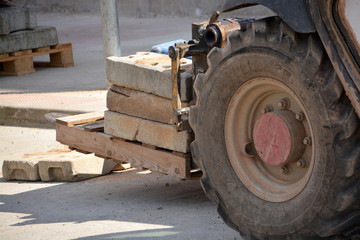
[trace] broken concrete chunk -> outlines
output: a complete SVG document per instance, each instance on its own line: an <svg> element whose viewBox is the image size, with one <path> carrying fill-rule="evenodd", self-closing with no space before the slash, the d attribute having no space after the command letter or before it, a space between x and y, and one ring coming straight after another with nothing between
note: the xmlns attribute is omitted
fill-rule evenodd
<svg viewBox="0 0 360 240"><path fill-rule="evenodd" d="M140 52L134 55L123 57L108 57L106 61L106 72L107 80L109 85L114 84L123 87L154 94L165 98L172 99L171 61L171 59L166 55L147 52ZM190 101L192 98L192 73L184 71L181 75L180 89L181 101ZM191 60L186 59L182 59L181 65L182 69L191 69Z"/></svg>
<svg viewBox="0 0 360 240"><path fill-rule="evenodd" d="M131 164L129 163L119 163L111 170L114 171L121 171L131 169Z"/></svg>
<svg viewBox="0 0 360 240"><path fill-rule="evenodd" d="M21 158L17 160L5 160L3 163L2 170L3 178L6 180L12 180L33 181L39 181L40 179L38 169L38 160L36 159Z"/></svg>
<svg viewBox="0 0 360 240"><path fill-rule="evenodd" d="M83 180L96 177L110 173L113 168L118 164L111 159L105 159L97 157L92 154L85 155L81 153L75 152L71 152L69 153L62 154L53 158L49 158L39 161L38 166L39 170L39 174L42 181L61 181L70 182Z"/></svg>
<svg viewBox="0 0 360 240"><path fill-rule="evenodd" d="M107 108L112 111L121 113L132 116L167 124L173 124L172 100L147 93L133 90L113 85L109 90L107 96ZM183 102L181 107L188 107L188 103Z"/></svg>
<svg viewBox="0 0 360 240"><path fill-rule="evenodd" d="M9 160L5 160L2 168L4 180L15 180L36 181L40 180L45 181L78 181L99 176L110 173L114 166L119 164L111 159L106 159L94 156L93 154L88 154L86 155L75 151L63 150L56 150L52 152L29 154L17 159Z"/></svg>
<svg viewBox="0 0 360 240"><path fill-rule="evenodd" d="M25 50L39 48L47 46L52 46L58 44L58 38L56 29L53 27L37 27L33 30L26 30L10 33L6 35L0 35L0 54L9 53Z"/></svg>
<svg viewBox="0 0 360 240"><path fill-rule="evenodd" d="M106 111L104 117L104 129L105 133L128 140L137 141L147 144L166 149L185 153L190 152L190 144L193 139L191 134L187 132L178 132L174 126L170 125L133 117L118 113L110 111Z"/></svg>

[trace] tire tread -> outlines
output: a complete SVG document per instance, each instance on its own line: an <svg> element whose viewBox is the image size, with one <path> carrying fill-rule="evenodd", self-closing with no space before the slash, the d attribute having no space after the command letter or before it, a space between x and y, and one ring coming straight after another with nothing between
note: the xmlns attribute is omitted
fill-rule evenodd
<svg viewBox="0 0 360 240"><path fill-rule="evenodd" d="M298 34L277 17L273 17L249 23L246 27L246 31L236 31L229 35L224 49L214 48L208 56L209 70L195 80L195 90L198 97L197 104L190 109L190 122L195 134L195 138L200 137L200 128L203 116L199 106L205 102L210 88L206 81L211 74L224 59L238 52L251 48L262 47L271 48L292 59L301 59L303 68L308 68L312 74L322 74L327 81L319 81L316 86L311 86L327 93L327 98L323 99L327 106L329 114L329 121L333 122L333 130L337 133L333 145L337 159L336 172L332 181L332 193L335 200L327 203L323 208L320 214L309 224L301 230L288 236L287 239L310 239L320 237L335 239L347 238L345 232L356 233L360 222L359 206L360 192L360 147L355 147L360 141L359 119L346 96L343 88L316 34ZM208 197L218 205L218 211L228 225L237 230L247 239L279 239L279 237L259 236L255 237L254 233L250 232L241 226L237 226L231 219L233 213L227 209L225 204L212 188L212 184L206 173L199 148L200 142L196 140L192 145L194 159L203 170L204 174L201 180L202 185Z"/></svg>

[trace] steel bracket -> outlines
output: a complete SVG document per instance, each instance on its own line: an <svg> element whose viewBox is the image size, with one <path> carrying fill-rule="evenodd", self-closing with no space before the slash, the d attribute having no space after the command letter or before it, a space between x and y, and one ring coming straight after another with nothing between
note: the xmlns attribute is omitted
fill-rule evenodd
<svg viewBox="0 0 360 240"><path fill-rule="evenodd" d="M202 53L205 51L207 51L197 47L198 43L194 41L190 41L188 42L175 44L175 46L170 46L168 52L171 59L171 67L172 72L171 76L172 80L172 99L173 117L173 121L178 131L184 131L191 130L190 126L188 122L189 116L189 108L182 108L181 98L180 91L180 63L182 58L185 57L194 55Z"/></svg>

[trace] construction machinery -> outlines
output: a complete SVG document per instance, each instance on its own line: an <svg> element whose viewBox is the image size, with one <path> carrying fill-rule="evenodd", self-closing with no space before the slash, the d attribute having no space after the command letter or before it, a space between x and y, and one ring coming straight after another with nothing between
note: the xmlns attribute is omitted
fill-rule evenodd
<svg viewBox="0 0 360 240"><path fill-rule="evenodd" d="M179 177L189 179L198 167L202 170L201 183L206 194L218 207L218 212L228 225L240 232L244 239L360 239L360 40L359 21L360 3L354 0L226 0L222 12L226 12L259 4L271 9L277 16L258 19L231 18L224 25L218 20L221 12L215 12L208 21L192 25L193 40L170 47L168 52L171 59L172 98L173 124L177 132L187 132L186 142L194 134L194 140L191 144L191 155L185 150L166 151L167 147L151 146L128 140L105 131L98 120L103 118L102 112L57 119L57 140L75 149L85 152L93 152L105 158L112 158ZM182 101L181 63L184 57L192 57L193 97L184 108ZM137 129L133 141L142 132ZM113 93L123 91L112 88Z"/></svg>

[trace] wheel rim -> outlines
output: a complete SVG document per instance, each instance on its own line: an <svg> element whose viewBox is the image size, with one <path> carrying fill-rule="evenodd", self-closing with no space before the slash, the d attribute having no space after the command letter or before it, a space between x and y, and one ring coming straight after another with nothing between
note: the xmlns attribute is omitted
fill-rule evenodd
<svg viewBox="0 0 360 240"><path fill-rule="evenodd" d="M303 190L310 178L314 163L314 146L312 142L313 136L307 112L298 97L288 87L276 80L269 78L255 78L242 85L235 93L229 103L225 118L225 139L227 152L232 166L239 179L255 195L267 201L276 202L282 202L293 198Z"/></svg>

